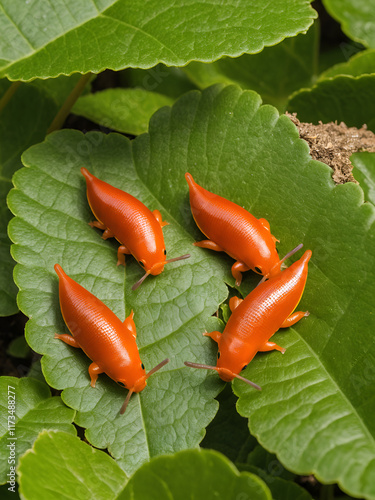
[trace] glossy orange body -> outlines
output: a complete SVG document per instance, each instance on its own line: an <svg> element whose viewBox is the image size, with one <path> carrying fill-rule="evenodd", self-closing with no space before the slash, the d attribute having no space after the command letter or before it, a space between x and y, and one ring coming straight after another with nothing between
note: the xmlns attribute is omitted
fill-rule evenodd
<svg viewBox="0 0 375 500"><path fill-rule="evenodd" d="M120 264L126 262L121 254L132 254L149 274L158 275L163 271L166 258L166 252L162 228L166 223L162 222L160 213L156 210L152 212L141 202L133 196L97 178L84 168L80 170L85 177L87 185L87 196L90 207L98 222L91 225L105 230L104 238L114 236L121 244L118 255Z"/></svg>
<svg viewBox="0 0 375 500"><path fill-rule="evenodd" d="M90 366L89 371L91 379L91 384L94 388L98 374L105 373L114 380L134 392L142 391L146 385L146 373L140 358L135 338L136 330L133 318L133 312L123 322L102 302L92 294L64 273L60 265L56 264L55 270L59 277L59 293L61 310L64 320L72 335L64 334L54 336L74 347L80 347L93 362Z"/></svg>
<svg viewBox="0 0 375 500"><path fill-rule="evenodd" d="M301 298L306 282L308 270L308 265L312 252L308 249L302 257L288 268L269 280L260 284L243 300L232 298L232 304L237 301L238 305L234 308L222 334L218 332L212 332L207 335L214 339L218 344L218 353L217 367L220 377L226 381L230 381L250 362L258 351L278 350L284 353L284 349L269 341L272 336L279 328L291 326L308 313L300 312L293 313Z"/></svg>
<svg viewBox="0 0 375 500"><path fill-rule="evenodd" d="M220 196L210 192L198 185L190 174L186 172L185 177L189 185L190 203L193 216L199 228L210 241L205 241L195 244L202 247L225 252L237 261L232 268L232 274L240 285L241 275L238 271L245 271L251 269L259 274L270 276L276 275L280 270L279 262L280 260L275 246L276 238L271 234L269 224L265 219L257 219L245 209L234 203Z"/></svg>

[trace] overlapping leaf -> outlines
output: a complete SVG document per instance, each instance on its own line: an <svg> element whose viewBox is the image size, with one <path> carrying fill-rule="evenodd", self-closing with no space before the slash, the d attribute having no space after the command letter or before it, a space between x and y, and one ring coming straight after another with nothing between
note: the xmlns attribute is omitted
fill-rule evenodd
<svg viewBox="0 0 375 500"><path fill-rule="evenodd" d="M353 174L355 178L360 184L364 192L366 201L369 201L375 204L375 153L364 152L360 153L356 153L351 156L351 161L354 165L353 170Z"/></svg>
<svg viewBox="0 0 375 500"><path fill-rule="evenodd" d="M34 444L32 450L28 451L21 459L18 471L19 477L20 491L24 500L53 500L57 498L61 498L74 500L78 499L114 500L126 484L127 478L125 474L112 458L100 450L96 450L76 437L63 432L44 431L39 435Z"/></svg>
<svg viewBox="0 0 375 500"><path fill-rule="evenodd" d="M375 49L370 49L360 52L352 57L346 62L334 65L330 68L320 75L319 80L323 79L330 78L340 75L360 76L364 74L371 74L375 73Z"/></svg>
<svg viewBox="0 0 375 500"><path fill-rule="evenodd" d="M110 89L83 96L78 100L72 110L73 113L83 116L101 125L111 129L129 134L136 135L147 132L149 120L156 110L164 106L173 104L174 100L164 95L154 92L147 91L143 89L127 89L118 88L114 89Z"/></svg>
<svg viewBox="0 0 375 500"><path fill-rule="evenodd" d="M190 214L184 173L189 170L199 183L245 207L258 217L268 218L274 235L280 239L279 249L281 256L302 241L313 253L306 289L300 307L312 313L289 331L278 335L277 342L288 348L284 356L279 353L259 354L244 373L264 388L261 393L236 382L240 413L250 418L250 428L264 447L276 453L285 466L298 473L315 473L322 482L336 482L353 495L375 498L373 479L375 463L373 377L375 346L370 339L375 328L370 297L374 297L374 207L364 203L360 186L349 184L334 187L328 167L310 159L307 144L299 139L297 130L287 117L279 117L274 107L260 105L260 98L253 92L217 86L200 93L194 92L180 98L171 109L163 108L151 119L149 132L130 143L122 136L65 132L51 135L45 143L30 149L23 159L29 167L17 173L9 204L18 217L10 223L10 235L16 244L12 252L20 264L15 270L20 289L20 305L31 318L26 333L32 348L44 353L44 373L53 387L64 388L63 400L80 411L76 423L88 428L87 436L95 446L107 446L126 468L128 459L139 463L156 454L193 445L216 409L209 401L218 388L216 375L201 376L201 371L181 368L183 360L213 362L216 350L209 338L201 340L200 332L215 325L207 325L207 316L213 312L225 295L220 285L229 270L232 260L216 253L195 249L190 260L173 265L158 278L146 280L138 292L130 293L130 286L142 273L132 262L127 268L125 280L126 312L135 309L141 354L149 367L167 355L173 356L173 362L150 381L150 386L130 403L129 413L120 419L117 414L124 393L102 377L97 390L88 387L87 358L53 339L53 331L64 328L58 310L57 283L52 271L53 263L60 262L68 273L109 304L120 317L124 317L123 272L115 267L115 246L103 241L85 224L91 218L84 197L84 184L78 172L82 164L119 187L126 188L147 204L160 209L172 224L164 230L171 257L185 252L188 241L200 237ZM177 400L178 411L168 413Z"/></svg>
<svg viewBox="0 0 375 500"><path fill-rule="evenodd" d="M206 450L188 450L177 453L172 456L154 458L150 463L142 466L129 481L125 489L119 496L119 500L137 499L148 500L168 499L173 500L214 500L220 498L228 500L236 500L248 498L256 500L271 500L271 495L269 490L262 480L257 476L246 472L240 473L226 457L217 452Z"/></svg>
<svg viewBox="0 0 375 500"><path fill-rule="evenodd" d="M303 87L308 87L312 82L317 70L319 28L316 22L309 30L307 34L302 34L286 40L275 46L266 48L258 54L245 54L238 58L222 58L212 63L206 64L194 61L182 69L196 85L202 89L217 83L238 84L241 88L255 90L261 95L263 102L275 105L284 112L288 97L295 91Z"/></svg>
<svg viewBox="0 0 375 500"><path fill-rule="evenodd" d="M0 413L1 420L0 429L1 438L0 443L0 483L4 483L8 480L9 466L10 450L9 446L13 441L15 454L15 465L17 465L20 456L31 447L40 432L45 429L60 430L74 435L76 431L72 423L74 412L63 404L60 397L51 397L50 390L46 384L42 382L29 377L20 379L13 377L0 377L1 400ZM13 409L12 402L14 402L15 412ZM8 409L8 395L10 404Z"/></svg>
<svg viewBox="0 0 375 500"><path fill-rule="evenodd" d="M310 89L304 89L294 94L291 98L288 104L288 111L297 113L299 120L303 122L311 122L317 124L320 120L325 123L337 120L338 124L342 121L348 126L354 126L360 128L366 123L368 128L375 131L375 74L367 74L359 77L345 76L339 76L318 81L316 85Z"/></svg>
<svg viewBox="0 0 375 500"><path fill-rule="evenodd" d="M49 126L61 105L78 80L78 75L69 78L63 77L47 82L36 82L21 85L6 105L0 112L0 315L4 316L16 313L18 309L16 302L17 289L13 281L13 271L14 263L10 255L10 242L7 236L7 225L11 215L6 206L6 197L11 186L11 178L15 171L22 166L21 155L28 147L42 140ZM4 79L0 81L0 97L4 96L11 83Z"/></svg>
<svg viewBox="0 0 375 500"><path fill-rule="evenodd" d="M182 66L192 60L212 61L223 55L237 56L245 52L258 52L265 46L276 44L285 38L307 30L316 14L307 0L276 0L271 4L265 0L254 3L247 0L241 0L235 3L224 3L220 0L199 2L195 0L180 0L172 4L169 0L151 0L146 5L140 0L136 0L131 3L121 0L103 0L96 2L68 0L59 4L47 0L37 3L20 0L9 1L1 0L0 5L0 30L4 35L0 41L0 76L6 76L12 80L29 80L37 77L41 78L54 77L60 74L99 72L106 68L119 69L130 67L150 68L161 62L171 65Z"/></svg>
<svg viewBox="0 0 375 500"><path fill-rule="evenodd" d="M366 0L323 0L323 3L328 12L336 19L340 22L343 30L348 36L354 40L362 43L366 46L373 48L375 48L375 6L373 2Z"/></svg>

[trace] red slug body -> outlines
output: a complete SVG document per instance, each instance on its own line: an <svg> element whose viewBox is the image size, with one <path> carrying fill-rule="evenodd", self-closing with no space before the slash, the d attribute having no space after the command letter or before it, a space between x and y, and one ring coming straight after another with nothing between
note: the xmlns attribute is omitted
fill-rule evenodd
<svg viewBox="0 0 375 500"><path fill-rule="evenodd" d="M242 207L220 196L210 192L194 182L192 175L186 172L185 177L189 185L190 203L193 216L199 228L208 239L194 244L200 247L225 252L237 261L232 265L232 274L236 281L236 285L240 285L242 278L242 273L250 269L267 277L276 275L280 270L280 260L275 245L277 240L271 233L268 221L264 219L257 219Z"/></svg>
<svg viewBox="0 0 375 500"><path fill-rule="evenodd" d="M87 182L87 196L90 207L97 220L90 225L104 230L103 238L115 237L120 243L118 251L118 264L125 264L124 254L132 254L149 274L158 275L163 271L166 258L166 252L162 228L167 223L162 221L161 213L156 210L152 212L141 202L131 195L97 178L86 169L82 167L81 171Z"/></svg>
<svg viewBox="0 0 375 500"><path fill-rule="evenodd" d="M100 300L64 273L60 265L56 264L55 270L59 277L59 293L61 310L64 320L72 335L64 334L54 336L74 347L80 347L92 361L89 370L91 381L91 386L94 387L99 374L104 373L117 382L134 392L141 392L146 386L146 373L140 358L136 342L136 329L133 319L133 311L123 322Z"/></svg>
<svg viewBox="0 0 375 500"><path fill-rule="evenodd" d="M265 351L278 350L284 353L284 349L269 340L278 329L292 326L304 316L308 316L309 312L293 312L301 299L307 278L308 265L312 252L308 249L302 257L288 268L277 275L260 284L243 300L233 297L230 301L230 307L233 312L227 323L223 333L216 331L206 334L218 343L218 357L216 369L223 380L230 381L241 372L254 357L258 351ZM195 364L186 363L191 367Z"/></svg>

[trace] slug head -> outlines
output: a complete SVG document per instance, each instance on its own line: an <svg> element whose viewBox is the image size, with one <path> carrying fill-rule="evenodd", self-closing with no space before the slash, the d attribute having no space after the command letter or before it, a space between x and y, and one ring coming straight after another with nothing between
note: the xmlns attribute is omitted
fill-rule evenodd
<svg viewBox="0 0 375 500"><path fill-rule="evenodd" d="M165 260L166 251L164 249L164 260L160 261L148 266L145 260L141 259L139 262L142 267L146 269L146 273L132 286L132 290L137 289L150 274L157 275L161 273L164 269L165 264L188 258L190 257L190 254L186 254L179 257L174 258Z"/></svg>
<svg viewBox="0 0 375 500"><path fill-rule="evenodd" d="M118 380L117 383L129 389L127 396L120 410L120 414L123 414L125 411L129 402L131 396L134 392L137 393L142 391L146 387L147 383L147 379L153 374L160 369L170 361L166 358L152 369L146 374L145 369L142 363L139 371L138 368L134 375L136 379L132 384L128 381L122 380ZM138 374L140 376L137 378Z"/></svg>

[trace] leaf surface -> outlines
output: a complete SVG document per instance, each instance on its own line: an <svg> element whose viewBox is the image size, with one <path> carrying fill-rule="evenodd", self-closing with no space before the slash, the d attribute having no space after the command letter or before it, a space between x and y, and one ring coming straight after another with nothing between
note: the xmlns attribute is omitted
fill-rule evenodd
<svg viewBox="0 0 375 500"><path fill-rule="evenodd" d="M368 47L375 48L375 4L366 0L323 0L323 3L326 9L340 24L344 33L354 40L362 43Z"/></svg>
<svg viewBox="0 0 375 500"><path fill-rule="evenodd" d="M350 159L354 166L352 172L354 177L360 184L364 192L366 201L369 201L375 204L375 153L362 152L353 154Z"/></svg>
<svg viewBox="0 0 375 500"><path fill-rule="evenodd" d="M183 500L187 498L191 500L213 500L219 498L230 500L237 500L244 498L250 498L256 500L271 500L271 495L268 488L258 476L247 472L239 473L232 463L223 455L214 451L200 449L202 450L186 450L171 456L156 457L149 463L142 466L129 481L123 493L119 496L119 500L126 500L135 498L145 500L156 500L161 498L171 500Z"/></svg>
<svg viewBox="0 0 375 500"><path fill-rule="evenodd" d="M369 49L358 53L352 57L346 62L334 65L330 68L321 74L319 78L320 80L328 78L332 78L338 75L348 75L356 77L365 74L371 74L375 73L375 49Z"/></svg>
<svg viewBox="0 0 375 500"><path fill-rule="evenodd" d="M138 135L147 131L150 118L161 107L173 104L174 100L164 95L141 89L128 89L117 88L105 90L80 97L72 109L72 112L89 119L94 122L111 129L121 132L134 135Z"/></svg>
<svg viewBox="0 0 375 500"><path fill-rule="evenodd" d="M70 406L78 410L76 423L87 429L86 436L94 446L108 449L129 474L152 456L196 446L204 435L204 429L217 411L217 402L212 399L223 386L215 376L206 380L205 373L184 368L183 361L201 355L202 360L212 364L216 357L202 335L203 330L221 328L219 321L211 316L227 295L227 289L223 282L228 273L225 263L209 259L204 251L193 247L193 238L175 217L179 213L183 221L191 218L187 204L185 179L170 174L169 189L179 191L186 200L182 213L179 198L174 199L160 180L159 161L165 165L176 160L182 149L169 152L157 137L156 144L149 142L149 136L142 136L136 144L117 134L105 135L95 132L84 135L74 131L62 131L49 136L45 142L28 150L24 157L25 164L31 166L18 172L14 179L16 187L10 196L10 206L21 215L12 223L11 235L18 244L13 248L15 258L22 263L16 270L16 281L20 287L19 302L23 311L32 318L26 326L26 337L32 348L45 355L42 362L44 375L51 386L64 390L62 398ZM169 365L149 379L147 389L132 398L125 415L118 414L127 392L105 376L99 377L96 388L90 387L87 369L90 362L83 352L70 347L53 338L55 332L67 331L59 309L57 278L52 268L56 262L73 278L102 300L122 319L134 309L141 357L148 371L167 356L171 359ZM164 230L168 256L173 257L191 252L191 259L168 265L161 276L148 278L135 293L130 288L141 277L142 271L130 256L125 270L116 266L116 244L112 241L102 241L99 231L89 228L88 222L94 218L87 203L85 181L79 170L82 164L102 179L130 192L152 209L158 208L170 224ZM151 179L145 179L149 171Z"/></svg>
<svg viewBox="0 0 375 500"><path fill-rule="evenodd" d="M79 498L83 500L113 500L118 498L118 494L126 484L127 478L125 474L112 458L102 451L93 448L76 437L64 432L43 431L34 442L33 448L24 454L21 458L18 471L19 475L20 492L24 500L53 500L60 498L75 500Z"/></svg>
<svg viewBox="0 0 375 500"><path fill-rule="evenodd" d="M280 240L279 255L284 255L301 242L313 252L307 284L299 309L312 313L290 329L276 335L275 341L288 349L285 354L265 353L257 355L243 374L264 388L261 393L235 381L239 412L250 420L251 433L289 469L299 474L314 474L325 483L337 482L350 494L374 499L375 443L373 380L375 316L371 299L375 294L374 206L364 203L361 187L350 183L334 187L328 166L310 159L308 148L291 121L270 106L262 106L258 94L232 87L213 86L201 94L195 91L180 98L171 109L163 108L152 117L148 131L131 142L117 135L85 134L67 130L50 135L45 143L33 147L23 156L27 167L17 173L9 200L12 211L18 216L10 224L14 258L20 263L15 269L22 310L32 318L27 325L27 340L36 351L44 353L43 368L48 383L63 390L63 401L79 411L76 422L87 429L86 436L95 446L108 447L126 470L135 469L151 456L197 445L217 408L213 398L221 387L215 374L181 367L184 360L213 363L218 350L210 339L202 338L201 331L220 328L217 319L210 317L227 296L224 281L234 286L229 270L233 260L219 253L192 247L190 242L203 238L191 217L184 173L188 170L200 185L245 207L254 215L269 220L273 234ZM173 361L151 379L147 389L131 400L130 411L120 418L117 413L125 393L101 375L97 390L90 388L85 355L54 340L53 333L64 329L58 306L57 281L52 270L55 262L61 263L65 271L104 301L122 318L134 308L141 356L148 368L168 355ZM84 182L78 171L82 164L109 182L128 190L152 208L158 208L171 224L164 229L170 257L191 251L191 259L172 264L160 277L150 278L133 294L129 288L143 274L131 258L125 272L115 266L116 245L104 240L86 224L92 218L86 202ZM248 271L243 289L259 281ZM35 186L45 186L42 193Z"/></svg>
<svg viewBox="0 0 375 500"><path fill-rule="evenodd" d="M10 254L10 243L7 233L7 225L10 219L11 215L6 205L6 197L12 185L11 178L15 171L22 166L21 159L21 154L31 145L41 141L44 137L49 126L65 99L74 87L78 79L78 75L69 78L63 77L47 82L38 81L28 84L22 84L0 112L0 316L15 314L18 310L16 299L17 288L13 281L13 274L14 262ZM12 84L3 78L0 82L0 99Z"/></svg>
<svg viewBox="0 0 375 500"><path fill-rule="evenodd" d="M349 127L353 126L359 128L365 123L371 131L375 131L375 74L367 74L359 77L345 76L340 75L335 77L318 81L315 86L310 89L303 89L292 95L287 107L290 112L296 112L300 121L317 124L321 120L324 124L332 121L343 122Z"/></svg>
<svg viewBox="0 0 375 500"><path fill-rule="evenodd" d="M63 404L60 397L51 397L50 389L45 383L31 378L0 377L0 388L2 396L0 404L0 414L1 418L0 431L0 481L2 485L8 479L6 475L9 471L10 444L14 441L15 455L14 459L16 466L21 455L31 447L40 432L45 429L58 430L75 435L76 430L72 423L74 411ZM7 408L13 401L15 405L15 413ZM10 424L16 424L8 426L8 417Z"/></svg>
<svg viewBox="0 0 375 500"><path fill-rule="evenodd" d="M183 0L173 3L167 0L134 1L130 4L123 0L106 0L79 2L73 0L57 3L46 0L36 3L27 3L23 0L0 0L0 31L6 35L0 40L0 77L5 76L12 80L55 77L61 74L100 72L107 68L117 70L129 67L151 68L161 61L169 66L182 66L191 60L212 61L224 55L235 57L245 52L259 52L265 46L273 45L288 37L307 30L316 15L308 0L290 0L286 3L282 0L250 2L245 0L235 2Z"/></svg>
<svg viewBox="0 0 375 500"><path fill-rule="evenodd" d="M289 96L295 91L301 88L310 86L317 71L317 63L319 39L318 23L316 22L307 33L285 40L273 47L268 47L256 54L245 54L235 59L227 57L222 58L212 63L193 62L182 69L198 87L203 89L216 83L237 84L242 88L254 90L260 94L264 103L275 105L279 110L284 111Z"/></svg>

